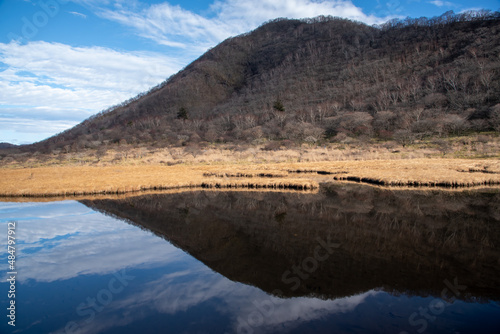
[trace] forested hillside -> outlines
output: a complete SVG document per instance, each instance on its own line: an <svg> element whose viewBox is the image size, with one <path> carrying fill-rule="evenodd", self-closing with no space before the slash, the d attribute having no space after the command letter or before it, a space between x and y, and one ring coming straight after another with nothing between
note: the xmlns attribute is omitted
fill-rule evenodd
<svg viewBox="0 0 500 334"><path fill-rule="evenodd" d="M418 138L464 134L475 131L500 131L500 13L482 12L448 13L436 18L394 20L376 27L343 19L326 17L304 20L278 19L263 25L250 33L229 39L209 51L181 71L150 91L103 112L58 135L28 147L31 151L50 152L56 149L72 152L112 145L116 143L135 145L146 143L158 147L189 145L204 142L232 142L245 144L275 142L291 144L341 141L347 138L367 138L394 139L404 144Z"/></svg>

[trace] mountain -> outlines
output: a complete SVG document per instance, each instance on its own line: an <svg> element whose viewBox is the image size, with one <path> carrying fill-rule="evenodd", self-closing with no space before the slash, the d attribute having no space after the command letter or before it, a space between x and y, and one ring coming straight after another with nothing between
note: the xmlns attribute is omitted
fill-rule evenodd
<svg viewBox="0 0 500 334"><path fill-rule="evenodd" d="M28 147L32 150L46 152L65 147L67 152L109 145L120 142L133 145L148 144L157 146L186 145L207 142L261 143L267 141L286 140L293 143L339 141L348 137L359 137L403 140L436 135L461 134L470 131L500 131L500 125L500 35L500 13L481 11L461 14L445 13L441 17L397 20L376 27L340 18L324 17L302 20L278 19L263 25L250 33L228 39L207 52L184 69L150 91L94 116L71 129Z"/></svg>
<svg viewBox="0 0 500 334"><path fill-rule="evenodd" d="M186 192L140 196L117 199L94 199L81 201L88 207L153 232L197 259L215 271L234 281L253 285L268 293L276 294L276 288L286 297L314 296L323 299L342 298L381 288L387 291L425 297L430 295L441 296L444 281L458 277L461 284L467 286L467 293L459 297L499 300L500 288L498 284L500 245L495 242L500 236L500 217L496 209L500 204L500 194L488 190L478 191L473 195L457 192L435 192L430 195L428 191L383 189L358 185L338 185L332 184L313 194L286 192ZM331 254L317 263L315 270L304 272L308 277L297 286L291 269L312 260L321 245ZM327 252L321 249L322 256Z"/></svg>
<svg viewBox="0 0 500 334"><path fill-rule="evenodd" d="M1 142L0 145L0 149L6 149L18 147L17 145L5 142Z"/></svg>

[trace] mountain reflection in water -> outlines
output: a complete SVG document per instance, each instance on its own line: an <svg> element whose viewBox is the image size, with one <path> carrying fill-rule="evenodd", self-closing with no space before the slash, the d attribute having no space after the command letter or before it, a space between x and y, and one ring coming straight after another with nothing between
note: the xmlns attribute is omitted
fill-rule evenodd
<svg viewBox="0 0 500 334"><path fill-rule="evenodd" d="M353 185L331 185L314 194L283 192L220 192L204 191L142 196L115 200L83 200L84 204L93 209L121 219L157 234L231 280L251 285L278 297L294 297L305 296L323 299L336 299L381 290L397 295L444 297L443 291L448 286L448 296L464 300L486 301L500 299L500 193L492 190L452 192L409 190L392 190ZM454 286L460 286L463 291L450 295Z"/></svg>

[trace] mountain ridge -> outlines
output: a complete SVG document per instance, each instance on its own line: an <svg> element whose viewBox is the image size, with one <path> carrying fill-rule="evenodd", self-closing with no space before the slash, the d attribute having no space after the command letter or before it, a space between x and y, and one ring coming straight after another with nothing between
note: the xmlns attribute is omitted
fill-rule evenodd
<svg viewBox="0 0 500 334"><path fill-rule="evenodd" d="M500 97L493 92L500 90L500 14L483 11L458 14L448 12L437 18L393 20L378 28L340 18L324 17L302 20L278 19L265 24L251 32L225 40L161 84L147 92L90 118L60 134L26 147L30 150L49 153L55 149L64 149L68 152L100 147L122 142L133 145L150 144L159 147L179 146L208 142L229 142L250 143L285 140L295 143L307 142L313 144L356 137L404 140L436 135L458 134L470 131L500 131Z"/></svg>

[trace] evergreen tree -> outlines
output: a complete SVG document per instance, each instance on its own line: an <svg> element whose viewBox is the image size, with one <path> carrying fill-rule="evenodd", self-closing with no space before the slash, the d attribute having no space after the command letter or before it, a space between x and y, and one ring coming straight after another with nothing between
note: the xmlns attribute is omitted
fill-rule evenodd
<svg viewBox="0 0 500 334"><path fill-rule="evenodd" d="M181 107L178 112L177 115L177 119L187 120L189 118L188 116L188 112L186 108L182 107Z"/></svg>

